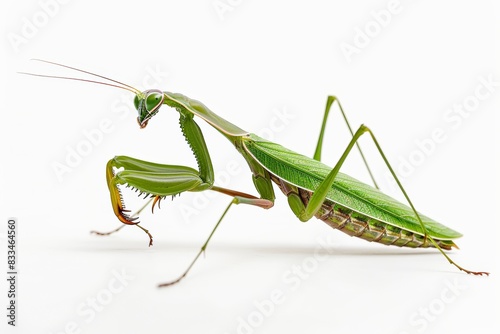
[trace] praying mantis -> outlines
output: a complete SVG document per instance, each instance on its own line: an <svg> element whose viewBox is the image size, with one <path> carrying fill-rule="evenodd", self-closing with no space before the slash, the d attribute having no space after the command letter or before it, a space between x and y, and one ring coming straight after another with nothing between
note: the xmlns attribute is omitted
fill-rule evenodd
<svg viewBox="0 0 500 334"><path fill-rule="evenodd" d="M123 225L110 232L93 232L100 235L110 235L129 225L136 226L148 234L150 247L154 239L149 231L140 225L138 214L151 203L152 212L166 196L175 196L185 192L214 191L231 197L231 201L218 220L202 247L184 272L177 279L158 285L164 287L178 283L186 276L206 248L226 214L233 205L245 204L265 209L273 207L275 199L274 185L286 196L290 209L300 221L307 222L314 216L332 227L350 235L373 242L401 247L422 248L435 247L454 266L460 270L472 275L489 275L488 272L472 271L459 266L444 251L456 247L454 240L462 236L460 233L433 220L417 211L390 164L372 130L363 124L353 132L340 102L335 96L328 96L316 148L312 158L300 154L244 130L214 113L202 103L181 94L152 89L142 91L123 83L91 72L49 61L34 59L106 80L105 82L72 77L55 76L29 73L21 73L42 77L81 81L110 86L126 90L135 95L133 102L138 114L137 120L140 128L145 128L164 104L179 113L180 129L196 160L197 169L191 167L150 162L126 156L115 156L106 164L106 178L113 212ZM202 132L195 119L205 121L230 142L247 163L258 196L235 190L216 186L210 154ZM332 168L321 162L324 135L331 107L336 103L351 134L352 138L338 161ZM384 194L377 185L357 140L364 134L368 134L406 200L406 205ZM340 169L355 145L371 177L373 186L361 182L341 172ZM134 215L127 209L122 196L122 188L130 188L150 199Z"/></svg>

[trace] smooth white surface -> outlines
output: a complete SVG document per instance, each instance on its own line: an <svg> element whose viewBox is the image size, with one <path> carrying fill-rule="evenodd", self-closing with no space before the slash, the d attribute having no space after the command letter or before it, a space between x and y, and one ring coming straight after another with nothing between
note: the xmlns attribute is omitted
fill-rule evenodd
<svg viewBox="0 0 500 334"><path fill-rule="evenodd" d="M390 6L387 1L324 1L314 5L281 1L145 1L141 3L74 1L44 9L53 15L15 50L9 40L13 34L22 35L26 21L43 20L41 1L4 1L3 90L1 218L19 218L19 326L10 332L27 333L343 333L381 333L498 332L498 174L498 85L459 124L443 118L454 105L472 101L482 77L500 81L498 65L498 30L492 1L400 1L399 11L349 63L339 47L343 43L353 44L357 31L377 22L372 14ZM75 75L28 59L41 58L80 67L136 86L180 92L204 102L215 112L243 128L256 133L271 135L273 140L304 154L312 156L327 94L338 95L354 127L364 123L371 127L395 168L419 149L415 141L421 142L437 130L443 139L402 182L419 210L464 234L452 256L462 266L493 272L490 277L473 277L457 272L438 252L386 247L347 237L315 219L303 225L293 216L283 195L277 193L276 206L267 211L251 207L236 207L229 212L203 258L181 284L161 291L155 285L181 273L200 247L229 200L222 195L184 194L173 201L162 201L162 210L142 215L142 223L154 234L155 246L148 248L145 234L131 227L107 239L89 235L90 229L109 230L119 225L111 210L104 174L105 163L115 155L128 155L152 161L193 166L195 162L178 129L176 112L164 107L145 130L137 128L131 94L102 86L22 76L15 71ZM247 169L235 150L209 126L201 122L220 184L255 194ZM326 131L324 160L332 165L350 138L336 111ZM89 153L58 181L53 163L65 163L69 150L84 149L87 134L100 126L108 131L88 148ZM383 189L393 196L402 198L386 179L387 172L369 139L361 141ZM359 158L353 155L342 170L368 182ZM219 16L213 4L225 3L233 9ZM120 284L115 275L123 271L128 278ZM5 230L2 226L2 251L5 255ZM6 285L3 279L0 290L5 302Z"/></svg>

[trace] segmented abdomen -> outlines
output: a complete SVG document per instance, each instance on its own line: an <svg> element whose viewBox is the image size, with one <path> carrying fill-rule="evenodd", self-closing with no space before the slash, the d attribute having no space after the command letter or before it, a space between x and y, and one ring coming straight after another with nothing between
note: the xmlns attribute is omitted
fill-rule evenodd
<svg viewBox="0 0 500 334"><path fill-rule="evenodd" d="M326 199L317 213L315 217L325 222L330 226L343 232L351 236L359 237L368 241L381 243L387 245L393 245L401 247L423 248L434 247L430 241L423 236L369 217L339 204ZM299 194L306 207L313 192L298 188ZM456 246L453 241L435 239L441 248L448 250Z"/></svg>

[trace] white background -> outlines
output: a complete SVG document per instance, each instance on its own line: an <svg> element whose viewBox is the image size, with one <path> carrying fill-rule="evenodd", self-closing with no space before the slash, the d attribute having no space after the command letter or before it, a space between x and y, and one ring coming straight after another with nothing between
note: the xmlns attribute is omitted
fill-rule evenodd
<svg viewBox="0 0 500 334"><path fill-rule="evenodd" d="M500 82L497 15L492 1L400 1L390 19L380 12L390 6L388 1L319 1L315 3L280 1L136 1L2 1L4 26L2 76L6 83L2 91L1 174L2 255L6 253L5 227L8 216L19 218L18 327L11 329L2 310L2 327L20 333L290 333L379 333L498 332L499 291L498 282L498 160L498 83L487 98L474 98L482 78ZM338 95L355 128L363 122L371 127L396 169L412 157L418 164L401 180L419 210L464 234L451 258L469 269L492 271L491 277L473 277L456 271L438 252L387 247L350 238L315 219L303 224L290 212L285 197L278 193L275 207L267 211L252 207L232 208L203 257L183 282L167 289L157 289L156 284L177 277L193 258L230 199L223 195L182 194L181 198L163 201L161 210L141 215L142 224L154 234L154 246L148 249L146 235L132 226L108 238L89 235L90 229L109 230L120 225L111 209L104 171L106 162L115 155L127 155L158 162L196 166L178 128L177 112L165 106L143 131L137 127L130 93L102 86L24 76L15 71L81 76L28 59L43 58L90 70L144 89L155 88L182 93L206 103L213 111L249 131L271 135L273 140L308 156L313 153L327 94ZM200 120L221 185L255 194L247 167L228 142ZM333 165L350 138L336 110L326 132L324 162ZM384 191L401 199L386 177L387 171L369 139L361 141ZM70 150L87 147L86 155L58 178L53 166L65 163ZM460 123L444 118L455 105L478 102ZM358 155L353 153L343 171L368 182ZM420 154L417 142L426 142L438 128L446 139ZM108 131L89 145L85 133L94 133L103 121L108 123ZM347 58L340 47L360 45L356 53ZM2 305L6 305L6 280L1 280ZM153 68L161 73L155 87L150 73ZM114 278L120 271L127 276L124 284ZM302 278L291 272L293 267L303 270ZM280 300L268 301L281 290ZM367 28L371 38L359 37Z"/></svg>

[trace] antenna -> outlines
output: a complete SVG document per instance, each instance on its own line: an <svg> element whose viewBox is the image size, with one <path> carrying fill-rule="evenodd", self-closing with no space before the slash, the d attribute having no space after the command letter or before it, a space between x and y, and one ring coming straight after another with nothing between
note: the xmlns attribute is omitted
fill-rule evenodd
<svg viewBox="0 0 500 334"><path fill-rule="evenodd" d="M65 68L80 72L87 74L107 80L112 82L116 84L114 84L92 80L85 79L81 78L60 76L49 75L39 74L24 72L18 72L18 73L26 75L49 78L61 79L79 81L93 83L124 89L131 92L135 94L141 94L141 91L131 86L116 80L100 75L73 67L54 62L44 60L40 59L30 59L32 60L46 63Z"/></svg>

